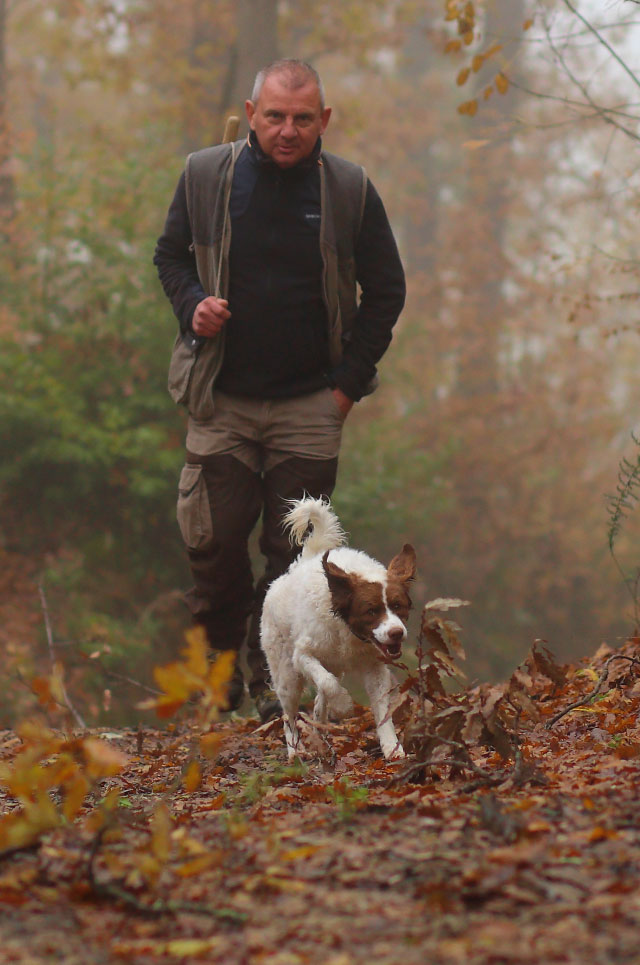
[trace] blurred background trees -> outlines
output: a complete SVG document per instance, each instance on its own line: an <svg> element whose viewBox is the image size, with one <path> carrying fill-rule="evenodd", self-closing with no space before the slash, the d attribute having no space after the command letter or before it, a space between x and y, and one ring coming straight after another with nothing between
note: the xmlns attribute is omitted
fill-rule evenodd
<svg viewBox="0 0 640 965"><path fill-rule="evenodd" d="M179 649L183 617L178 598L189 578L173 514L185 424L164 390L174 323L150 260L186 153L220 139L227 113L241 111L257 68L279 55L309 58L322 73L333 113L326 148L364 163L386 202L407 268L410 295L392 347L381 366L382 388L356 408L348 422L335 504L354 543L385 559L403 538L415 542L421 567L416 602L445 594L472 601L464 616L470 675L499 676L520 660L534 637L543 637L562 658L573 658L632 629L628 595L608 556L605 502L637 421L638 305L638 172L633 153L637 139L640 9L624 0L607 5L563 0L423 0L298 0L182 0L0 0L0 200L2 235L0 466L4 610L0 638L6 657L6 720L30 697L25 681L45 657L38 584L45 592L64 661L94 720L106 713L105 689L118 691L122 716L133 697L113 674L147 680L150 666ZM636 566L634 519L619 535L619 557Z"/></svg>

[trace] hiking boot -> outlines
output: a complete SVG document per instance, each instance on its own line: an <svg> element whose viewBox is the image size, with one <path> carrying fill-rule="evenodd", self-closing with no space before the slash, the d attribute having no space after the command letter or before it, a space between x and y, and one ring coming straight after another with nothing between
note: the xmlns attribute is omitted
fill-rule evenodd
<svg viewBox="0 0 640 965"><path fill-rule="evenodd" d="M280 703L275 692L267 688L254 695L253 699L261 721L265 723L274 718L282 715L283 711Z"/></svg>
<svg viewBox="0 0 640 965"><path fill-rule="evenodd" d="M245 690L244 680L241 668L236 660L236 663L233 673L229 683L226 706L221 709L225 712L229 712L237 710L240 706L244 698Z"/></svg>

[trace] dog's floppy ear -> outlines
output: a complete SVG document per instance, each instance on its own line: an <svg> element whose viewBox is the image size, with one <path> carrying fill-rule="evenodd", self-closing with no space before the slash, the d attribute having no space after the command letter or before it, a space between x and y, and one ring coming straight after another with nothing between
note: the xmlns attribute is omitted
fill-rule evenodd
<svg viewBox="0 0 640 965"><path fill-rule="evenodd" d="M330 592L332 611L346 621L349 614L353 592L353 585L351 577L337 565L328 560L329 551L326 551L322 558L322 565L326 575Z"/></svg>
<svg viewBox="0 0 640 965"><path fill-rule="evenodd" d="M413 546L409 544L405 544L400 553L393 558L388 567L388 577L402 583L409 583L415 578L417 565L416 554Z"/></svg>

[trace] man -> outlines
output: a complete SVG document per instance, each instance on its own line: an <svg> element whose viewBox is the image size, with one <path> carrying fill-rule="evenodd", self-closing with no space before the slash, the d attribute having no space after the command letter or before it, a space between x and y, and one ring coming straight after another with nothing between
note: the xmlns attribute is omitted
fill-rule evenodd
<svg viewBox="0 0 640 965"><path fill-rule="evenodd" d="M174 399L188 406L187 456L179 484L178 519L188 552L194 585L185 598L195 621L204 625L212 650L241 649L250 616L248 642L249 690L264 721L281 710L269 684L259 641L260 610L268 584L286 570L295 555L279 523L289 500L306 494L329 497L335 485L342 424L353 404L375 386L376 365L387 347L405 296L404 274L382 201L361 167L324 152L321 141L330 117L319 76L310 65L283 59L260 71L246 109L250 130L248 140L215 146L189 155L153 259L180 325L170 367L169 388ZM266 559L265 573L254 591L248 539L262 513L260 548ZM229 691L229 709L235 709L243 698L244 682L238 665Z"/></svg>

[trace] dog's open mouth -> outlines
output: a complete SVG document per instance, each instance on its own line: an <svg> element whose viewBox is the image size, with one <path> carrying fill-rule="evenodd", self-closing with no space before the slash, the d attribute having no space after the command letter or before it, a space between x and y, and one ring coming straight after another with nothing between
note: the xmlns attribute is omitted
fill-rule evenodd
<svg viewBox="0 0 640 965"><path fill-rule="evenodd" d="M395 643L383 644L375 641L377 647L384 657L388 660L396 660L400 658L402 654L402 645L399 643Z"/></svg>

